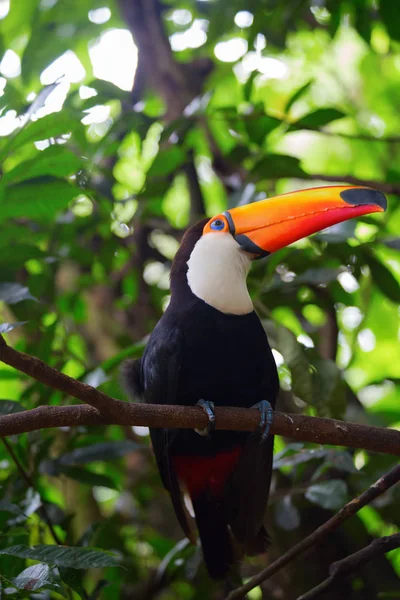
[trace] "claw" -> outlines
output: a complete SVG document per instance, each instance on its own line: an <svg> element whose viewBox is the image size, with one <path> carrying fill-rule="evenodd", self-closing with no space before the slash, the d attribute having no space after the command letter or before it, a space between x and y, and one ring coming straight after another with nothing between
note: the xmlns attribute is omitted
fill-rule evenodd
<svg viewBox="0 0 400 600"><path fill-rule="evenodd" d="M259 424L258 429L261 434L260 444L265 441L269 435L271 426L273 421L273 409L269 401L263 400L253 406L252 408L257 408L260 412L260 420Z"/></svg>
<svg viewBox="0 0 400 600"><path fill-rule="evenodd" d="M201 430L197 429L194 430L200 435L209 437L215 429L215 421L214 404L215 403L201 399L196 404L203 409L207 416L209 421L207 427Z"/></svg>

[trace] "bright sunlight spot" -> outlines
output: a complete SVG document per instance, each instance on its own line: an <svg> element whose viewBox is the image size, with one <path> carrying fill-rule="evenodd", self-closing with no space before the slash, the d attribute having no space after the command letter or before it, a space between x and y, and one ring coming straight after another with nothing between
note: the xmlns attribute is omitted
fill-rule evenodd
<svg viewBox="0 0 400 600"><path fill-rule="evenodd" d="M135 434L141 437L144 437L149 435L149 428L145 426L132 426L132 429Z"/></svg>
<svg viewBox="0 0 400 600"><path fill-rule="evenodd" d="M6 112L5 116L0 117L0 137L7 136L11 134L19 125L20 121L15 110L11 110Z"/></svg>
<svg viewBox="0 0 400 600"><path fill-rule="evenodd" d="M360 348L365 352L370 352L375 349L376 342L376 338L372 330L368 329L364 329L358 334L357 338Z"/></svg>
<svg viewBox="0 0 400 600"><path fill-rule="evenodd" d="M74 52L70 50L68 51L51 63L42 73L40 78L42 85L48 85L63 77L69 83L77 83L83 79L86 73L81 63Z"/></svg>
<svg viewBox="0 0 400 600"><path fill-rule="evenodd" d="M170 38L170 43L173 51L182 51L191 48L197 48L203 45L207 39L206 30L208 23L206 20L200 19L195 19L191 26L186 31L173 34ZM181 12L189 12L187 11L178 11Z"/></svg>
<svg viewBox="0 0 400 600"><path fill-rule="evenodd" d="M272 348L272 353L277 367L279 367L283 365L284 363L284 358L282 354L278 351L276 349Z"/></svg>
<svg viewBox="0 0 400 600"><path fill-rule="evenodd" d="M359 289L359 285L355 277L350 273L346 271L347 272L340 273L338 276L338 280L341 285L346 292L351 293L355 292Z"/></svg>
<svg viewBox="0 0 400 600"><path fill-rule="evenodd" d="M111 16L111 12L109 8L107 7L101 7L101 8L90 10L88 14L88 17L91 22L95 24L103 24L107 22L110 18Z"/></svg>
<svg viewBox="0 0 400 600"><path fill-rule="evenodd" d="M0 71L5 77L9 78L13 78L19 76L21 72L21 64L19 56L12 50L8 49L5 53L3 58L0 64Z"/></svg>
<svg viewBox="0 0 400 600"><path fill-rule="evenodd" d="M349 330L352 330L358 327L362 321L363 315L361 311L358 307L354 306L347 306L343 311L341 316L344 327Z"/></svg>
<svg viewBox="0 0 400 600"><path fill-rule="evenodd" d="M89 49L90 56L93 66L94 75L99 78L110 82L122 89L129 92L132 88L137 65L137 49L133 41L131 33L125 29L111 29L103 34Z"/></svg>
<svg viewBox="0 0 400 600"><path fill-rule="evenodd" d="M253 14L248 11L243 10L245 11L239 11L235 16L234 21L237 26L241 28L246 28L251 26L253 22L254 19Z"/></svg>
<svg viewBox="0 0 400 600"><path fill-rule="evenodd" d="M0 19L4 19L7 15L9 11L10 7L10 0L0 0Z"/></svg>
<svg viewBox="0 0 400 600"><path fill-rule="evenodd" d="M182 26L187 25L191 22L192 18L192 15L190 11L185 9L179 9L173 11L171 16L168 18L171 20L177 25Z"/></svg>
<svg viewBox="0 0 400 600"><path fill-rule="evenodd" d="M241 58L247 51L248 45L246 40L242 38L234 38L229 40L222 42L217 43L214 50L215 55L220 61L225 62L235 62Z"/></svg>

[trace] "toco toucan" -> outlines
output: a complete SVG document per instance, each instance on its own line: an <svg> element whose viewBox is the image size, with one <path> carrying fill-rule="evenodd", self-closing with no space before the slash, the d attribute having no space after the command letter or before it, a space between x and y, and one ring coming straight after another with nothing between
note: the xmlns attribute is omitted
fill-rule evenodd
<svg viewBox="0 0 400 600"><path fill-rule="evenodd" d="M267 503L272 471L273 437L268 432L279 386L276 365L263 327L255 312L246 284L246 278L252 261L322 229L354 217L385 210L386 200L383 194L367 187L331 186L303 190L227 210L213 218L200 221L186 232L172 265L170 277L171 289L170 304L150 336L142 359L127 363L123 372L130 393L149 403L202 406L209 416L209 426L206 431L175 429L152 429L150 433L157 464L164 484L170 495L179 522L187 538L195 539L192 522L184 503L183 491L190 495L206 565L210 575L215 578L226 577L238 556L260 554L268 548L268 536L263 524ZM260 433L213 430L214 406L251 407L255 405L260 409Z"/></svg>

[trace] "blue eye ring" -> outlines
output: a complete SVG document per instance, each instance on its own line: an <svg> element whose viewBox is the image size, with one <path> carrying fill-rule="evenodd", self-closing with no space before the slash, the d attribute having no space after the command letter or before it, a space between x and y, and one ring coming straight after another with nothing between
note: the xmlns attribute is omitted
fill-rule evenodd
<svg viewBox="0 0 400 600"><path fill-rule="evenodd" d="M219 231L223 230L225 227L225 222L221 219L215 219L215 220L211 222L210 227L211 229Z"/></svg>

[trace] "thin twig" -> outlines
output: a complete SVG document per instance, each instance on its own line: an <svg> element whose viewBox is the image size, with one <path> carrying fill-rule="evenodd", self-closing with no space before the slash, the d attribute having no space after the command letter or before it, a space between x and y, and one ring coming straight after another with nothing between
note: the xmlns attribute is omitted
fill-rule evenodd
<svg viewBox="0 0 400 600"><path fill-rule="evenodd" d="M29 488L30 486L33 490L37 491L34 483L30 476L24 468L13 450L12 446L6 438L2 438L2 441L8 453L12 459L16 466L21 476L27 484ZM41 499L42 504L39 509L42 518L46 523L53 538L56 544L61 545L62 543L55 530L42 498Z"/></svg>
<svg viewBox="0 0 400 600"><path fill-rule="evenodd" d="M384 475L359 496L348 503L336 514L312 533L294 546L270 565L264 569L245 584L235 590L227 596L225 600L237 600L244 597L247 593L269 578L305 551L325 539L332 531L336 529L345 521L357 513L360 509L369 504L388 489L400 481L400 464Z"/></svg>
<svg viewBox="0 0 400 600"><path fill-rule="evenodd" d="M52 388L60 390L91 405L61 406L41 406L31 410L0 416L0 437L51 427L105 424L139 425L157 428L203 428L207 426L207 417L201 407L129 403L118 400L61 373L36 358L17 351L7 346L0 336L0 360L31 376ZM275 412L274 421L270 432L301 441L357 448L396 455L400 455L400 432L394 429L376 427L344 422L338 420ZM259 411L255 409L217 407L216 412L216 428L222 430L253 431L257 429L259 422ZM111 405L114 414L99 411L93 407L103 408Z"/></svg>
<svg viewBox="0 0 400 600"><path fill-rule="evenodd" d="M395 549L400 547L400 532L392 535L383 537L375 540L368 546L348 556L344 559L334 562L329 568L330 576L325 580L298 598L298 600L313 600L319 596L323 592L334 585L339 580L346 579L353 575L363 565L380 555L385 554Z"/></svg>
<svg viewBox="0 0 400 600"><path fill-rule="evenodd" d="M351 185L371 187L384 193L391 194L400 195L400 183L390 183L376 180L360 179L351 175L334 175L318 174L312 173L314 174L305 174L300 176L296 176L296 179L314 180L318 180L336 183L342 182L351 184Z"/></svg>

